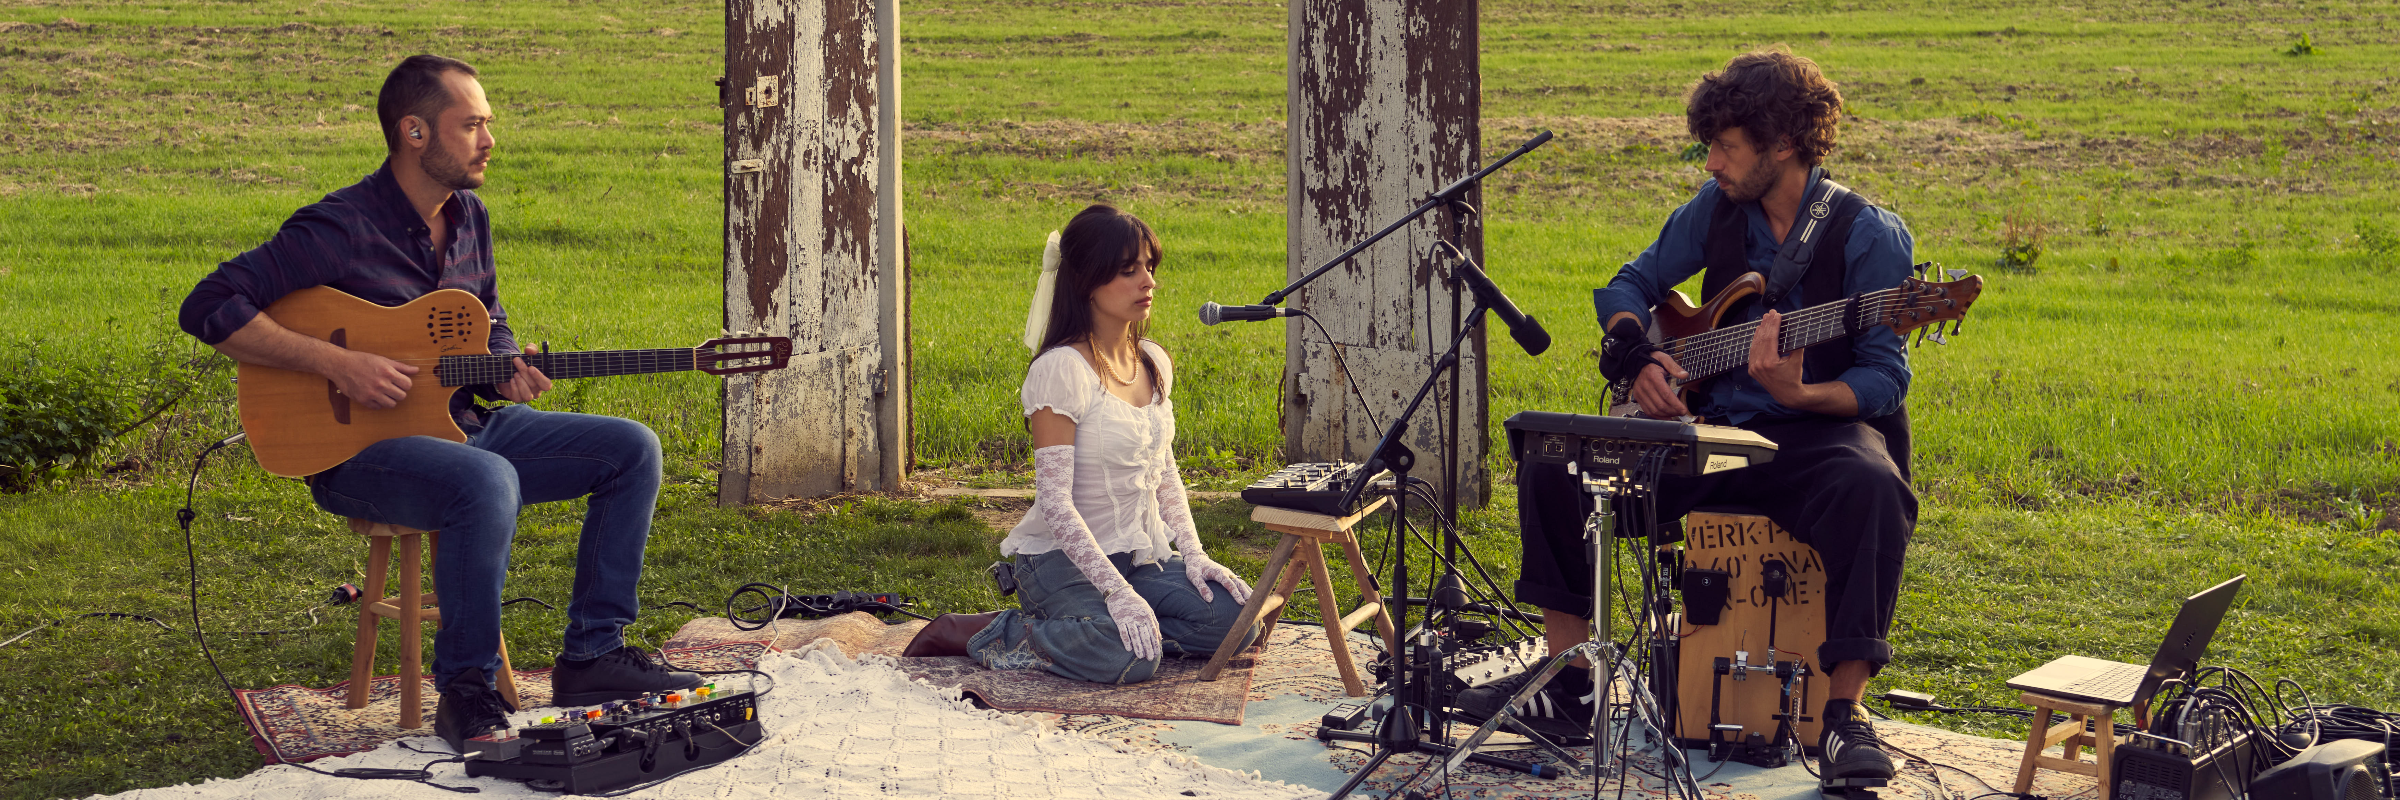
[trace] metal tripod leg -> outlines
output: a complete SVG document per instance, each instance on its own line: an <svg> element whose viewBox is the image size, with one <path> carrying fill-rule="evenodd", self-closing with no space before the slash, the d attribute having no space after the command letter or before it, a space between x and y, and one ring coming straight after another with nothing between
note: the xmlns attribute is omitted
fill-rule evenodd
<svg viewBox="0 0 2400 800"><path fill-rule="evenodd" d="M1588 656L1597 663L1605 654L1606 646L1596 642L1586 642L1555 656L1494 714L1453 750L1440 772L1447 773L1460 767L1504 723L1513 731L1524 736L1568 766L1568 771L1577 775L1591 775L1594 769L1576 755L1523 725L1516 717L1515 710L1518 704L1542 690L1557 673L1579 656Z"/></svg>

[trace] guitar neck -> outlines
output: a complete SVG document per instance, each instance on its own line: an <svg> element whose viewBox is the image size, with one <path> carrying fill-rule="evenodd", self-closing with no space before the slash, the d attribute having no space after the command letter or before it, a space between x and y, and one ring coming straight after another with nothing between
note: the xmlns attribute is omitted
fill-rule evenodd
<svg viewBox="0 0 2400 800"><path fill-rule="evenodd" d="M1904 289L1894 288L1805 308L1783 315L1778 338L1778 350L1786 353L1868 330L1885 318L1885 307L1901 298ZM1670 341L1662 346L1689 374L1686 384L1747 367L1750 344L1760 323L1752 321Z"/></svg>
<svg viewBox="0 0 2400 800"><path fill-rule="evenodd" d="M514 373L513 358L522 357L527 365L539 369L552 380L683 371L699 368L697 352L691 348L554 352L519 356L487 355L441 356L436 372L442 386L463 386L500 383L509 380Z"/></svg>

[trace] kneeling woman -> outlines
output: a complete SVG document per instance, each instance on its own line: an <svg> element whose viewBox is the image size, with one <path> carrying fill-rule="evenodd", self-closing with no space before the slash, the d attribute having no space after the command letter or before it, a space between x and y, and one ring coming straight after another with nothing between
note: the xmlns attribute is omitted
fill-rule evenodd
<svg viewBox="0 0 2400 800"><path fill-rule="evenodd" d="M1250 593L1247 584L1203 553L1173 454L1173 362L1158 344L1144 337L1151 311L1161 250L1154 233L1136 217L1104 204L1082 210L1050 243L1028 323L1027 345L1037 351L1020 392L1035 449L1036 498L1034 507L1001 544L1001 554L1013 556L1020 608L982 615L946 615L929 626L910 646L908 655L966 654L992 669L1043 668L1061 676L1115 685L1152 678L1163 656L1208 657L1225 638Z"/></svg>

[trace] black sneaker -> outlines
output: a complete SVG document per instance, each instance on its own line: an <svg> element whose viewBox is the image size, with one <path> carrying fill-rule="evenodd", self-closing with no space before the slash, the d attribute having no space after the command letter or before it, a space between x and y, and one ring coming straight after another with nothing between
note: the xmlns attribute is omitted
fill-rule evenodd
<svg viewBox="0 0 2400 800"><path fill-rule="evenodd" d="M1820 742L1822 789L1833 790L1886 785L1894 776L1895 767L1873 727L1863 706L1855 701L1829 700L1822 717L1824 724Z"/></svg>
<svg viewBox="0 0 2400 800"><path fill-rule="evenodd" d="M453 678L447 686L440 689L434 724L435 731L455 752L463 754L469 751L467 740L509 727L506 717L507 710L501 695L487 684L480 669L471 669Z"/></svg>
<svg viewBox="0 0 2400 800"><path fill-rule="evenodd" d="M1563 672L1521 704L1514 716L1529 728L1564 745L1575 746L1588 743L1592 735L1593 705L1585 699L1591 692L1587 678L1581 690L1568 685L1571 678ZM1527 671L1483 686L1462 691L1454 699L1454 707L1460 717L1480 724L1493 716L1530 681L1535 671Z"/></svg>
<svg viewBox="0 0 2400 800"><path fill-rule="evenodd" d="M699 687L705 681L693 672L671 671L638 648L623 646L590 661L559 660L552 674L553 703L560 706L586 706L662 692Z"/></svg>

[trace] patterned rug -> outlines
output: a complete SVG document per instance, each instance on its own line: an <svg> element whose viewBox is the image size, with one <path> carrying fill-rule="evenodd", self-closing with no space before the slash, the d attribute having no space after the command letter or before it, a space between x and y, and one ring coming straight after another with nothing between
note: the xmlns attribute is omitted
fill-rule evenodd
<svg viewBox="0 0 2400 800"><path fill-rule="evenodd" d="M913 620L889 627L873 616L857 612L823 620L782 622L770 638L768 630L740 631L722 618L695 619L684 626L668 641L668 647L690 647L738 641L772 642L777 650L792 650L821 638L831 638L847 653L894 656L897 669L938 687L958 687L987 706L1001 711L1046 713L1071 716L1201 721L1230 725L1241 725L1256 659L1248 656L1234 658L1216 682L1199 681L1204 659L1181 659L1166 661L1151 680L1123 687L1065 679L1039 670L989 670L964 657L896 658L925 622ZM1279 626L1274 639L1287 642L1296 640L1288 625Z"/></svg>
<svg viewBox="0 0 2400 800"><path fill-rule="evenodd" d="M425 727L411 729L399 727L400 679L389 675L371 678L368 706L361 709L347 709L348 680L323 689L289 685L236 692L240 713L253 731L253 744L269 764L302 762L372 750L388 742L412 736L430 736L437 694L429 678L424 681L423 695ZM735 642L668 651L669 661L681 669L723 670L749 668L767 648L757 642ZM551 706L551 670L515 670L516 684L525 709Z"/></svg>

